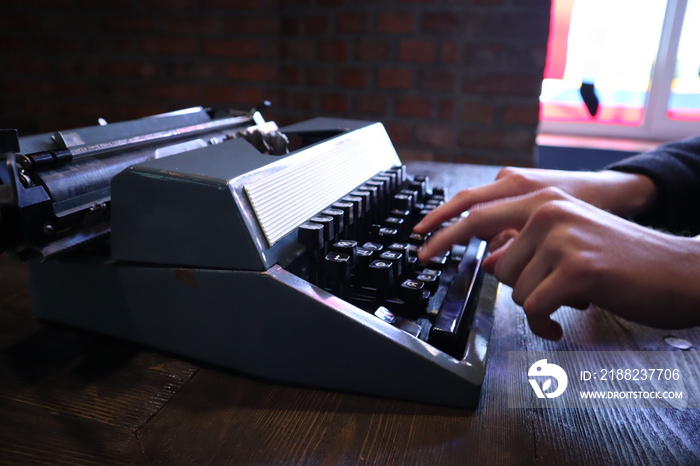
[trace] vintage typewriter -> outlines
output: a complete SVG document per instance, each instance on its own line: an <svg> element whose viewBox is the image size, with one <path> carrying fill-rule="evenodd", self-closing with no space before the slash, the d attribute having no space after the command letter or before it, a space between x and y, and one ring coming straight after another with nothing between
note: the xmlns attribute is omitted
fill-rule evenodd
<svg viewBox="0 0 700 466"><path fill-rule="evenodd" d="M198 108L141 119L20 138L13 129L0 132L3 159L0 172L0 247L30 262L33 306L37 316L133 341L275 381L455 406L476 407L484 377L497 283L480 270L486 244L475 239L421 265L415 252L425 238L413 233L411 226L448 196L443 188L431 187L428 177L407 174L381 123L318 118L279 129L256 110L218 114Z"/></svg>

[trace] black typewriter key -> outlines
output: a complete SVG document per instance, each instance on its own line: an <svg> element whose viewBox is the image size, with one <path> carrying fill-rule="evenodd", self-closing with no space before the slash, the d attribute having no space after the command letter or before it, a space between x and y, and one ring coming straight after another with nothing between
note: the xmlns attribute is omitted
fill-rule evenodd
<svg viewBox="0 0 700 466"><path fill-rule="evenodd" d="M372 201L370 192L361 190L355 190L348 195L351 197L357 197L362 200L362 204L363 214L368 213L371 209L372 205Z"/></svg>
<svg viewBox="0 0 700 466"><path fill-rule="evenodd" d="M391 194L398 190L399 186L398 183L398 179L395 173L387 172L385 171L375 177L375 178L386 179L388 183L389 194Z"/></svg>
<svg viewBox="0 0 700 466"><path fill-rule="evenodd" d="M449 256L447 252L442 254L434 256L428 260L428 264L426 264L429 268L436 269L444 272Z"/></svg>
<svg viewBox="0 0 700 466"><path fill-rule="evenodd" d="M407 222L410 216L410 211L396 208L390 210L390 217L402 218Z"/></svg>
<svg viewBox="0 0 700 466"><path fill-rule="evenodd" d="M317 215L309 220L310 222L320 224L324 226L324 241L329 242L333 240L335 236L335 227L333 218L329 216L325 216Z"/></svg>
<svg viewBox="0 0 700 466"><path fill-rule="evenodd" d="M306 250L306 255L309 262L309 281L320 286L319 266L319 262L322 256L320 254L324 245L324 225L310 222L306 222L299 226L297 230L299 243L305 246Z"/></svg>
<svg viewBox="0 0 700 466"><path fill-rule="evenodd" d="M388 183L386 180L378 180L372 179L365 184L372 184L378 188L379 198L379 202L377 208L377 214L379 219L383 218L389 210L389 201L390 199Z"/></svg>
<svg viewBox="0 0 700 466"><path fill-rule="evenodd" d="M378 242L384 245L388 245L393 243L397 241L399 237L399 233L397 229L391 228L383 227L378 230Z"/></svg>
<svg viewBox="0 0 700 466"><path fill-rule="evenodd" d="M421 280L407 279L402 282L399 288L398 294L400 299L404 302L403 311L405 317L415 319L421 316L425 312L430 294L427 290L424 289L425 285Z"/></svg>
<svg viewBox="0 0 700 466"><path fill-rule="evenodd" d="M409 244L405 243L396 243L392 243L392 244L388 246L388 250L391 251L397 252L402 254L402 268L404 273L408 272L409 260Z"/></svg>
<svg viewBox="0 0 700 466"><path fill-rule="evenodd" d="M347 254L349 257L350 264L352 267L356 263L356 259L358 243L353 240L340 240L331 245L331 251L334 252Z"/></svg>
<svg viewBox="0 0 700 466"><path fill-rule="evenodd" d="M343 234L345 225L344 220L344 213L342 210L329 208L324 210L319 214L333 218L334 222L334 226L335 238L337 238Z"/></svg>
<svg viewBox="0 0 700 466"><path fill-rule="evenodd" d="M360 193L366 193L368 196L367 200L368 204L368 209L370 216L370 222L376 222L380 218L378 210L379 203L378 186L373 186L366 184L364 184L351 194Z"/></svg>
<svg viewBox="0 0 700 466"><path fill-rule="evenodd" d="M426 241L429 236L429 234L423 234L412 232L408 237L408 242L411 244L415 245L420 246Z"/></svg>
<svg viewBox="0 0 700 466"><path fill-rule="evenodd" d="M437 187L437 186L432 189L432 196L434 197L438 197L438 196L443 198L443 201L447 196L446 192L446 188L444 187Z"/></svg>
<svg viewBox="0 0 700 466"><path fill-rule="evenodd" d="M374 259L375 261L377 255L375 251L362 247L358 247L356 253L357 262L355 267L353 267L352 272L354 275L354 285L358 287L364 286L368 280L368 271L369 265Z"/></svg>
<svg viewBox="0 0 700 466"><path fill-rule="evenodd" d="M341 252L331 252L326 255L324 264L326 285L333 293L342 298L346 297L349 286L350 272L351 267L349 255Z"/></svg>
<svg viewBox="0 0 700 466"><path fill-rule="evenodd" d="M372 250L378 253L380 252L385 248L382 244L374 242L365 242L362 247L366 249Z"/></svg>
<svg viewBox="0 0 700 466"><path fill-rule="evenodd" d="M382 184L382 189L384 194L387 195L391 194L393 190L391 177L382 174L372 177L370 181L378 182Z"/></svg>
<svg viewBox="0 0 700 466"><path fill-rule="evenodd" d="M355 238L359 238L360 235L364 233L364 198L357 196L345 196L339 201L343 202L347 202L353 205L354 229L352 237Z"/></svg>
<svg viewBox="0 0 700 466"><path fill-rule="evenodd" d="M379 233L382 227L383 226L377 223L371 223L367 229L367 233L365 239L374 242L378 242L379 240Z"/></svg>
<svg viewBox="0 0 700 466"><path fill-rule="evenodd" d="M428 177L416 176L413 181L409 183L409 189L413 190L418 191L418 199L424 199L427 193L428 187Z"/></svg>
<svg viewBox="0 0 700 466"><path fill-rule="evenodd" d="M420 211L419 212L417 218L418 221L422 220L425 216L429 214L433 209L426 208Z"/></svg>
<svg viewBox="0 0 700 466"><path fill-rule="evenodd" d="M415 279L424 283L424 289L434 294L438 288L439 282L438 276L429 274L418 274Z"/></svg>
<svg viewBox="0 0 700 466"><path fill-rule="evenodd" d="M321 249L323 247L325 226L321 224L312 222L306 222L299 226L297 230L299 243L303 244L307 249L313 251Z"/></svg>
<svg viewBox="0 0 700 466"><path fill-rule="evenodd" d="M414 204L414 199L412 195L403 192L393 195L393 208L397 208L403 210L411 210Z"/></svg>
<svg viewBox="0 0 700 466"><path fill-rule="evenodd" d="M395 251L386 250L378 256L380 260L390 261L393 264L394 276L397 279L401 277L403 273L403 254Z"/></svg>
<svg viewBox="0 0 700 466"><path fill-rule="evenodd" d="M404 218L392 217L386 217L383 222L385 227L397 230L399 232L403 231L406 224Z"/></svg>
<svg viewBox="0 0 700 466"><path fill-rule="evenodd" d="M432 275L438 278L442 275L442 271L435 269L428 268L424 268L421 272L423 274Z"/></svg>
<svg viewBox="0 0 700 466"><path fill-rule="evenodd" d="M352 203L344 202L336 202L332 204L331 208L343 211L344 217L343 216L345 227L347 228L354 223L354 207Z"/></svg>
<svg viewBox="0 0 700 466"><path fill-rule="evenodd" d="M374 287L377 291L377 299L381 301L385 300L394 284L393 264L389 261L378 259L371 262L369 266L369 274L370 286Z"/></svg>
<svg viewBox="0 0 700 466"><path fill-rule="evenodd" d="M417 266L419 266L419 262L417 257L414 255L410 255L408 256L407 265L407 269L405 270L411 271L415 271Z"/></svg>
<svg viewBox="0 0 700 466"><path fill-rule="evenodd" d="M386 171L390 172L395 173L397 177L399 184L402 184L406 179L406 172L404 164L399 166L396 166Z"/></svg>
<svg viewBox="0 0 700 466"><path fill-rule="evenodd" d="M358 196L344 196L339 202L345 202L349 203L353 205L353 216L355 220L359 219L364 213L364 209L363 198Z"/></svg>
<svg viewBox="0 0 700 466"><path fill-rule="evenodd" d="M369 265L376 257L376 251L362 247L358 247L356 251L357 265L361 270L366 270Z"/></svg>
<svg viewBox="0 0 700 466"><path fill-rule="evenodd" d="M370 179L364 183L362 189L369 189L376 194L376 199L379 204L383 204L386 197L385 186L385 181Z"/></svg>

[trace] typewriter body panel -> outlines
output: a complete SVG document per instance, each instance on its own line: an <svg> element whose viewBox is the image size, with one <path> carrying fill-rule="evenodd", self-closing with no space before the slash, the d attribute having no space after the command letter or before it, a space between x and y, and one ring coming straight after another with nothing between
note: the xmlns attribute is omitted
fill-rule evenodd
<svg viewBox="0 0 700 466"><path fill-rule="evenodd" d="M130 165L110 178L109 221L111 236L69 254L30 262L34 311L37 316L122 338L275 381L454 406L476 407L484 376L498 284L479 270L485 244L475 239L447 260L439 288L422 294L422 308L455 306L460 313L460 347L447 349L432 335L442 315L404 317L393 309L409 308L408 300L394 299L373 283L360 282L356 266L352 268L352 285L337 284L326 277L328 270L315 263L329 251L327 243L316 252L301 238L301 226L373 178L402 180L406 174L381 123L328 119L316 119L281 129L284 133L305 135L316 141L282 156L262 154L241 137L198 145ZM361 245L372 238L356 231L352 236Z"/></svg>

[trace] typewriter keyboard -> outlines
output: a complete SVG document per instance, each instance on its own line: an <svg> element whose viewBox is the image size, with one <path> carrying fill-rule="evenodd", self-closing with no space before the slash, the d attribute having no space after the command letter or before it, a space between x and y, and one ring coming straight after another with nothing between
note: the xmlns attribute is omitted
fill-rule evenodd
<svg viewBox="0 0 700 466"><path fill-rule="evenodd" d="M404 166L399 166L383 172L369 180L298 227L298 239L305 247L306 252L302 262L301 273L305 279L408 333L457 358L462 357L482 277L481 264L485 251L485 243L474 239L467 245L455 245L452 250L433 258L427 263L419 263L416 253L427 237L412 232L412 228L421 218L444 202L446 194L443 188L429 186L429 179L424 176L407 177Z"/></svg>

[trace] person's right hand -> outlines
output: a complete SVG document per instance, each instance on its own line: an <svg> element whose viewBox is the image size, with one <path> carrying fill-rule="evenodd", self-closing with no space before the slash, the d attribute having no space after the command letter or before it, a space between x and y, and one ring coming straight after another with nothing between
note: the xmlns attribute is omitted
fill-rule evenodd
<svg viewBox="0 0 700 466"><path fill-rule="evenodd" d="M484 268L495 275L498 280L513 288L513 300L523 307L532 331L543 338L559 339L563 329L549 316L562 306L581 308L594 304L630 320L659 327L676 328L700 324L700 289L694 284L700 273L700 237L692 238L674 236L641 226L593 206L555 188L547 188L523 195L478 204L471 210L470 215L436 232L419 251L419 259L424 260L468 238L477 237L488 241L505 231L518 232L498 247L484 260Z"/></svg>

